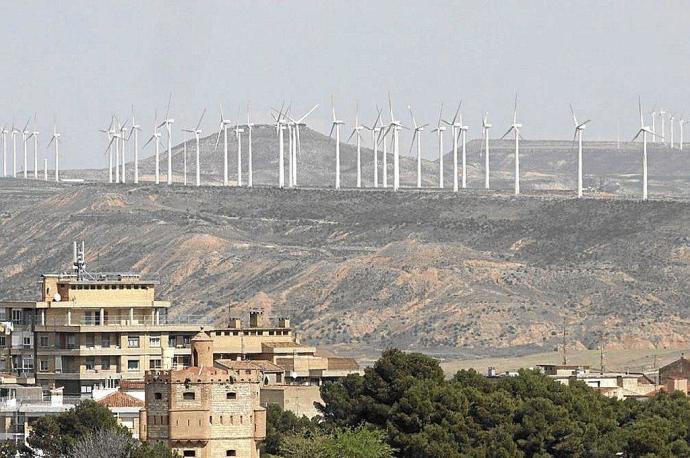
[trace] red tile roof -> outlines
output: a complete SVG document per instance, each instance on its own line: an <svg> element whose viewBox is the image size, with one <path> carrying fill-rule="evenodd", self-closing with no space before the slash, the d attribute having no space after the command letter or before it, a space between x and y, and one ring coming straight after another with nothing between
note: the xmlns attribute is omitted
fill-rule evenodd
<svg viewBox="0 0 690 458"><path fill-rule="evenodd" d="M97 401L100 404L109 407L144 407L144 402L130 395L118 390Z"/></svg>

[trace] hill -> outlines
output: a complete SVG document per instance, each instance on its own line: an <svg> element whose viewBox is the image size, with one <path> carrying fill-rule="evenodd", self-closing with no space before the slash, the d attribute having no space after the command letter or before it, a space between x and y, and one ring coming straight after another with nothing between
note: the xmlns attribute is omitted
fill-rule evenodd
<svg viewBox="0 0 690 458"><path fill-rule="evenodd" d="M0 298L34 298L36 275L69 267L72 240L86 239L89 265L92 270L131 270L160 277L160 296L173 301L172 316L196 315L219 321L252 308L262 308L268 315L290 315L305 340L322 344L344 344L362 350L396 346L465 355L549 351L560 343L564 318L572 348L594 348L603 336L609 347L669 347L687 344L690 259L690 203L683 201L633 201L613 199L574 199L554 191L515 198L506 193L471 191L465 193L297 190L112 185L38 185L10 179L0 180L0 207L7 209L0 220Z"/></svg>

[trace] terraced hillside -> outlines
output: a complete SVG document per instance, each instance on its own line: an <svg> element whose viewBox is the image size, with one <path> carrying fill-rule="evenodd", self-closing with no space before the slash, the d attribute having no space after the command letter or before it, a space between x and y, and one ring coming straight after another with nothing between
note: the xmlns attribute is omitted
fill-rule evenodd
<svg viewBox="0 0 690 458"><path fill-rule="evenodd" d="M290 315L305 340L323 344L346 344L356 349L375 349L390 345L463 355L551 350L560 342L564 318L568 323L568 337L571 347L595 347L602 336L610 347L670 347L688 344L690 301L690 202L665 200L644 202L615 199L572 200L570 193L540 192L514 199L509 193L470 191L464 193L300 190L132 186L27 184L20 180L0 180L0 298L35 298L37 274L69 267L72 239L86 239L89 265L92 270L132 270L161 278L161 296L174 302L173 315L201 314L218 322L250 308L260 308L270 315Z"/></svg>

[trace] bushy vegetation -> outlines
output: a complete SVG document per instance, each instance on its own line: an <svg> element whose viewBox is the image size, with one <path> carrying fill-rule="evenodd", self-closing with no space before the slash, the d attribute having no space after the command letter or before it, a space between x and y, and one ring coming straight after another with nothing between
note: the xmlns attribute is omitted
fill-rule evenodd
<svg viewBox="0 0 690 458"><path fill-rule="evenodd" d="M341 381L324 385L321 391L324 402L322 407L323 421L318 427L299 419L291 434L320 438L324 431L367 431L379 435L396 456L413 458L440 457L610 457L615 456L640 457L690 456L690 401L683 393L661 394L645 402L632 400L618 401L604 397L580 382L563 385L535 371L524 370L512 378L488 379L471 370L458 372L452 379L446 379L436 360L421 354L407 354L397 350L387 350L373 367L366 369L364 376L351 375Z"/></svg>
<svg viewBox="0 0 690 458"><path fill-rule="evenodd" d="M87 458L176 458L171 450L161 444L149 445L132 438L130 432L119 424L108 408L93 401L87 400L79 403L74 408L60 414L41 417L34 423L27 441L29 447L9 441L0 444L0 458L19 456L23 458L43 457L48 458L60 458L64 457Z"/></svg>

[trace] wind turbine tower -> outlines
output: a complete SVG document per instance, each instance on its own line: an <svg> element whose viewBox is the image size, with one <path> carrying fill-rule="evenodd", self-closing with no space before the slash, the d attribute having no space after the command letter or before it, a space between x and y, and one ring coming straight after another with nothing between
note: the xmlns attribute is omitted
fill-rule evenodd
<svg viewBox="0 0 690 458"><path fill-rule="evenodd" d="M394 171L393 190L396 191L399 189L400 176L399 157L399 132L403 127L399 120L396 120L394 116L390 94L389 95L390 125L389 128L393 130L393 145L394 149L393 153L394 157L393 156L394 162L393 167Z"/></svg>
<svg viewBox="0 0 690 458"><path fill-rule="evenodd" d="M664 145L666 143L665 130L665 115L666 113L662 108L659 113L661 121L661 141ZM652 129L653 132L655 132L655 129Z"/></svg>
<svg viewBox="0 0 690 458"><path fill-rule="evenodd" d="M670 122L670 148L674 150L674 122L675 118L673 114L670 114L669 118Z"/></svg>
<svg viewBox="0 0 690 458"><path fill-rule="evenodd" d="M158 126L158 128L165 126L167 133L167 184L171 186L173 182L172 167L172 151L171 153L172 145L172 125L175 120L169 117L169 112L172 95L171 92L169 99L168 105L163 123Z"/></svg>
<svg viewBox="0 0 690 458"><path fill-rule="evenodd" d="M59 139L61 134L57 132L56 126L54 126L53 136L52 136L51 140L47 146L49 147L51 143L55 142L55 181L59 183Z"/></svg>
<svg viewBox="0 0 690 458"><path fill-rule="evenodd" d="M422 181L421 152L421 133L428 124L420 125L417 124L411 106L407 106L410 112L413 126L413 136L410 149L411 150L414 145L415 139L417 140L417 153L416 157L417 161L417 179L416 184L418 189L421 189L422 185Z"/></svg>
<svg viewBox="0 0 690 458"><path fill-rule="evenodd" d="M34 179L38 179L38 160L37 156L38 144L38 138L39 132L36 130L35 125L35 121L34 123L34 128L29 138L33 138L34 140L34 156L34 164L33 171Z"/></svg>
<svg viewBox="0 0 690 458"><path fill-rule="evenodd" d="M356 159L357 167L357 179L356 184L357 188L361 188L362 183L361 176L361 135L360 131L365 128L359 123L358 106L357 102L356 107L355 124L351 134L346 141L347 144L353 136L356 135L357 155Z"/></svg>
<svg viewBox="0 0 690 458"><path fill-rule="evenodd" d="M514 112L513 123L506 133L501 137L501 139L505 138L512 130L514 132L515 140L515 191L515 195L520 195L520 178L519 174L520 170L519 163L519 144L520 134L519 132L522 125L517 122L517 93L515 97Z"/></svg>
<svg viewBox="0 0 690 458"><path fill-rule="evenodd" d="M127 135L127 130L126 125L128 121L127 121L120 127L121 145L121 183L126 183L126 144L128 136Z"/></svg>
<svg viewBox="0 0 690 458"><path fill-rule="evenodd" d="M30 118L26 124L22 132L23 148L23 156L24 160L23 173L24 180L28 178L28 155L27 142L30 137L31 133L28 128L30 122Z"/></svg>
<svg viewBox="0 0 690 458"><path fill-rule="evenodd" d="M680 128L679 135L679 150L683 150L683 146L684 138L683 140L684 124L688 122L681 117L679 120L679 130Z"/></svg>
<svg viewBox="0 0 690 458"><path fill-rule="evenodd" d="M16 178L17 167L16 146L16 135L22 132L14 126L14 123L11 132L12 136L13 152L13 178Z"/></svg>
<svg viewBox="0 0 690 458"><path fill-rule="evenodd" d="M160 137L161 135L158 129L157 120L157 112L154 112L154 132L147 142L143 146L144 149L149 143L155 139L155 184L160 184Z"/></svg>
<svg viewBox="0 0 690 458"><path fill-rule="evenodd" d="M461 100L457 109L453 119L450 123L444 119L443 122L448 125L451 126L453 139L453 189L456 193L458 190L458 136L462 126L461 118L458 123L458 117L462 103Z"/></svg>
<svg viewBox="0 0 690 458"><path fill-rule="evenodd" d="M3 149L3 177L7 177L7 145L6 138L8 132L10 132L6 129L4 125L3 125L0 131L2 135Z"/></svg>
<svg viewBox="0 0 690 458"><path fill-rule="evenodd" d="M195 169L196 186L199 187L200 185L200 136L202 132L200 126L207 110L205 108L194 130L189 129L185 130L186 132L193 133L195 137L196 147L196 171Z"/></svg>
<svg viewBox="0 0 690 458"><path fill-rule="evenodd" d="M336 154L335 188L336 190L340 189L340 126L344 124L343 120L338 120L336 114L332 99L332 125L331 130L329 134L329 138L331 138L334 130L335 130Z"/></svg>
<svg viewBox="0 0 690 458"><path fill-rule="evenodd" d="M381 134L382 128L379 124L381 117L381 110L377 106L378 115L375 121L371 127L365 126L363 127L368 130L372 133L373 161L373 184L374 188L378 188L378 148L379 138Z"/></svg>
<svg viewBox="0 0 690 458"><path fill-rule="evenodd" d="M239 124L237 124L234 129L238 145L237 146L237 186L242 188L242 147L241 138L243 132L244 134L244 129L241 128Z"/></svg>
<svg viewBox="0 0 690 458"><path fill-rule="evenodd" d="M439 188L442 189L444 188L444 181L443 158L443 133L446 128L442 125L443 103L441 103L441 106L438 120L436 128L431 131L437 133L438 141L439 170Z"/></svg>
<svg viewBox="0 0 690 458"><path fill-rule="evenodd" d="M293 185L297 187L297 161L298 153L301 157L301 150L300 127L306 126L305 120L313 111L317 109L319 105L318 104L313 107L305 114L300 118L296 120L293 119L288 116L289 119L293 122L294 126L294 141L295 139L294 151L293 168L294 166L293 175Z"/></svg>
<svg viewBox="0 0 690 458"><path fill-rule="evenodd" d="M132 105L132 126L128 138L129 139L133 134L134 138L134 183L138 184L139 180L138 147L138 133L141 129L140 125L136 124L134 112L134 108Z"/></svg>
<svg viewBox="0 0 690 458"><path fill-rule="evenodd" d="M493 126L488 121L488 113L485 114L482 120L482 128L484 137L485 153L485 189L490 189L490 152L489 145L490 147L489 138L489 129Z"/></svg>
<svg viewBox="0 0 690 458"><path fill-rule="evenodd" d="M645 126L643 116L641 105L641 101L638 97L638 103L640 118L640 128L631 141L635 141L641 134L642 136L643 147L642 164L642 200L646 201L648 197L647 188L647 175L648 171L647 162L647 134L651 134L653 138L657 134L647 126Z"/></svg>
<svg viewBox="0 0 690 458"><path fill-rule="evenodd" d="M571 113L573 118L574 128L573 142L577 137L578 145L577 170L577 197L581 198L583 194L583 163L582 144L583 132L590 120L587 120L581 123L578 123L573 107L570 104Z"/></svg>
<svg viewBox="0 0 690 458"><path fill-rule="evenodd" d="M220 119L219 130L215 146L214 151L216 150L220 139L221 132L223 133L224 139L224 145L223 168L223 185L228 187L228 154L227 131L227 127L231 125L231 121L224 118L223 110L222 109L222 105L220 105Z"/></svg>

